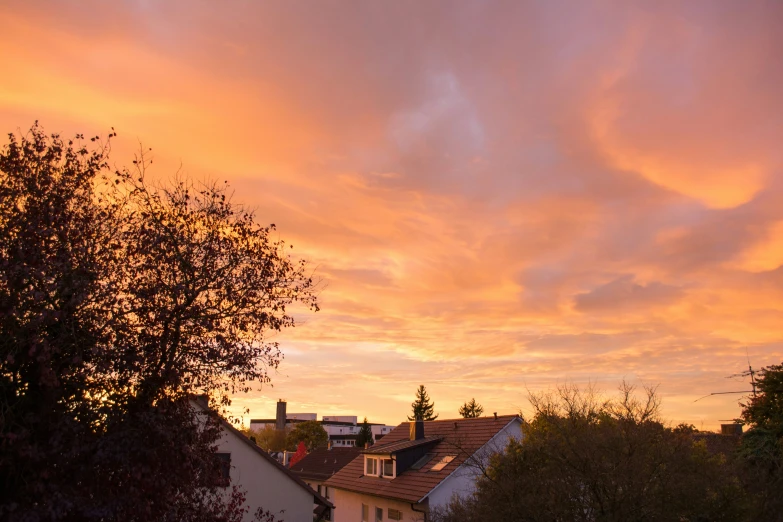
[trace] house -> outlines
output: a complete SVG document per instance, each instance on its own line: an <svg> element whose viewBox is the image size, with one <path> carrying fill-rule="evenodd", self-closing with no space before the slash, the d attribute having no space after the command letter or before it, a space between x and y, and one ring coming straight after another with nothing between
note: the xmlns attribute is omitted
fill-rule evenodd
<svg viewBox="0 0 783 522"><path fill-rule="evenodd" d="M330 447L316 449L290 467L292 473L303 480L313 489L327 499L331 501L333 493L324 483L348 464L360 455L360 448L334 448Z"/></svg>
<svg viewBox="0 0 783 522"><path fill-rule="evenodd" d="M495 416L467 419L405 422L399 425L378 444L363 451L325 483L331 493L331 499L335 506L333 521L338 522L376 522L390 520L416 520L426 522L432 509L447 504L453 495L465 496L474 490L476 479L492 454L503 450L510 438L522 438L522 421L517 415Z"/></svg>
<svg viewBox="0 0 783 522"><path fill-rule="evenodd" d="M287 413L287 403L281 399L277 403L276 419L250 419L250 428L254 430L270 427L280 430L289 430L298 423L308 421L318 421L327 433L329 442L336 448L341 447L355 447L361 426L357 416L337 415L324 415L320 422L317 418L317 413ZM369 423L373 436L373 442L376 442L391 431L395 427L376 423Z"/></svg>
<svg viewBox="0 0 783 522"><path fill-rule="evenodd" d="M229 476L232 484L240 485L246 492L246 502L250 509L244 520L251 521L258 507L270 512L278 519L287 522L311 522L315 519L320 520L328 520L334 505L245 436L224 419L220 418L222 434L217 444L219 456L229 464ZM193 406L204 411L210 411L204 398L197 398L190 401Z"/></svg>

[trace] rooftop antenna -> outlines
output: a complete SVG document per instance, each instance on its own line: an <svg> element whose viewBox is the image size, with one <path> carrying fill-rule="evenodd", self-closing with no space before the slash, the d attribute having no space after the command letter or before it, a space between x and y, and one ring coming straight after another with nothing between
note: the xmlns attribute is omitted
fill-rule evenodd
<svg viewBox="0 0 783 522"><path fill-rule="evenodd" d="M730 391L714 392L693 401L697 402L705 398L716 395L729 394L739 394L752 393L755 398L756 396L756 386L755 375L756 371L752 367L749 358L748 350L746 346L746 355L748 363L748 371L746 371L728 376L725 378L744 377L750 377L752 390L740 391Z"/></svg>

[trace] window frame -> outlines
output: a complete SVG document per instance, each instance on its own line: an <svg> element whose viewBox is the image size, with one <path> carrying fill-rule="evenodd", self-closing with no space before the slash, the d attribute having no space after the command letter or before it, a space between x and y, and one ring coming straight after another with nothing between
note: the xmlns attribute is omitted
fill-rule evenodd
<svg viewBox="0 0 783 522"><path fill-rule="evenodd" d="M372 476L376 477L379 476L380 469L379 462L380 458L376 457L365 456L365 462L364 471L366 476ZM373 466L373 471L371 472L368 471L368 465L372 460Z"/></svg>
<svg viewBox="0 0 783 522"><path fill-rule="evenodd" d="M390 457L388 458L380 458L380 464L379 475L384 478L392 478L390 479L396 478L396 460ZM386 465L387 461L391 463L391 475L386 475Z"/></svg>

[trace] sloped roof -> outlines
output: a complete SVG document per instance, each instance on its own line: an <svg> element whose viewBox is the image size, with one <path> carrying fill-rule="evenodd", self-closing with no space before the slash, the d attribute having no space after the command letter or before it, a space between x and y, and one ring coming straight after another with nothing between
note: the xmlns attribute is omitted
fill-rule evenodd
<svg viewBox="0 0 783 522"><path fill-rule="evenodd" d="M504 416L430 421L424 421L424 433L427 438L439 438L427 452L433 455L430 462L419 469L409 469L392 479L364 476L364 455L359 455L326 482L326 486L382 497L410 502L421 502L430 492L491 439L512 422L520 422L519 417L515 415ZM409 440L409 422L403 422L383 438L383 443L372 447L373 453L383 453L385 449L392 449ZM450 455L456 457L439 471L431 471L433 464Z"/></svg>
<svg viewBox="0 0 783 522"><path fill-rule="evenodd" d="M221 416L209 408L208 403L202 396L191 398L200 407L206 412L217 416L223 428L238 438L264 459L275 467L288 478L314 496L314 502L331 508L335 508L333 504L315 491L302 480L256 444L234 427Z"/></svg>
<svg viewBox="0 0 783 522"><path fill-rule="evenodd" d="M338 472L360 454L360 449L355 447L350 448L332 448L334 449L321 448L314 450L290 468L293 473L301 478L322 481L326 480Z"/></svg>
<svg viewBox="0 0 783 522"><path fill-rule="evenodd" d="M415 440L410 440L409 438L395 442L384 440L383 444L379 444L362 451L362 453L369 454L383 455L384 454L392 454L409 449L421 446L431 445L441 441L443 437L434 437L429 436Z"/></svg>

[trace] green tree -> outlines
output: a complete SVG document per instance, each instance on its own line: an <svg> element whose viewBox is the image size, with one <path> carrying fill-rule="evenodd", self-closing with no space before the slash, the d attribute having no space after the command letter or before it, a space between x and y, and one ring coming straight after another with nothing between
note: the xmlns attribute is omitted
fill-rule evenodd
<svg viewBox="0 0 783 522"><path fill-rule="evenodd" d="M367 444L371 445L374 443L371 428L366 417L365 417L360 429L356 442L356 446L362 448Z"/></svg>
<svg viewBox="0 0 783 522"><path fill-rule="evenodd" d="M481 416L485 409L472 398L470 402L466 402L461 406L459 410L459 414L464 418L476 418Z"/></svg>
<svg viewBox="0 0 783 522"><path fill-rule="evenodd" d="M304 442L308 452L320 447L326 447L328 440L328 435L319 421L305 421L296 424L292 430L288 433L286 445L290 450L294 450L300 442Z"/></svg>
<svg viewBox="0 0 783 522"><path fill-rule="evenodd" d="M256 442L258 446L267 451L272 451L277 452L286 450L288 448L287 443L287 433L284 431L279 431L273 426L267 425L262 429L255 432Z"/></svg>
<svg viewBox="0 0 783 522"><path fill-rule="evenodd" d="M432 403L424 385L420 385L416 392L416 400L411 404L412 410L412 416L407 417L409 421L420 419L425 421L436 420L439 414L434 414L434 403Z"/></svg>

